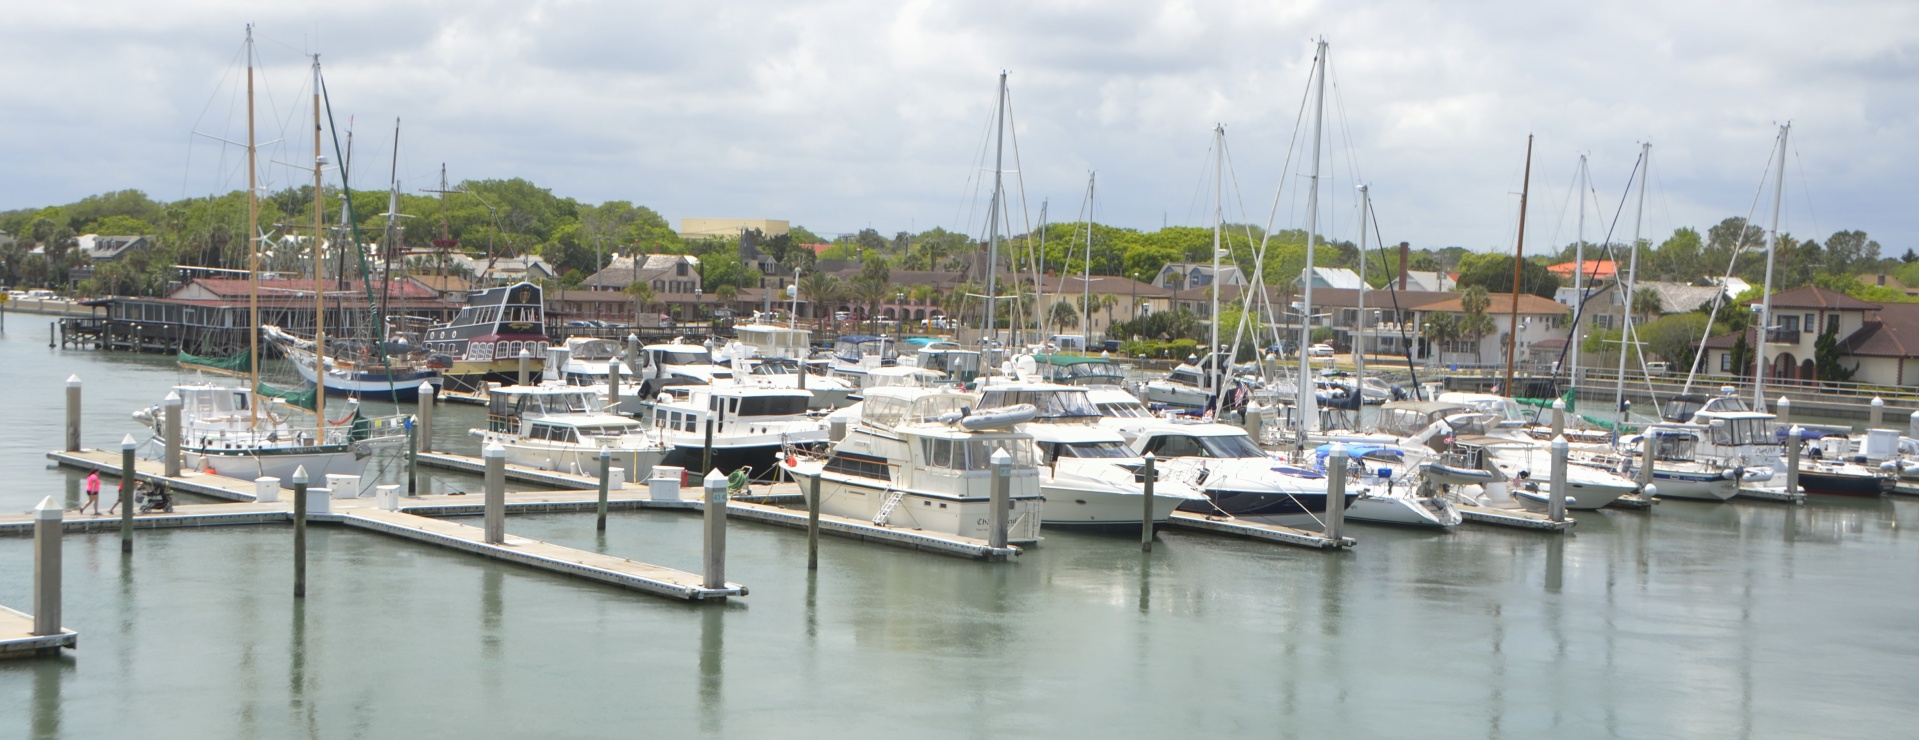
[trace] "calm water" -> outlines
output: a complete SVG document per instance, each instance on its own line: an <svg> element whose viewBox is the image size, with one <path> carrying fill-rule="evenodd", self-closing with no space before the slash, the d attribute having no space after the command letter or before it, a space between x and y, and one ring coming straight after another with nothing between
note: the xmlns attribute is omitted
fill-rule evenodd
<svg viewBox="0 0 1919 740"><path fill-rule="evenodd" d="M314 528L309 598L291 598L290 527L140 533L135 560L121 558L116 535L67 537L66 625L81 632L81 649L62 659L0 663L0 736L76 738L818 736L849 737L1330 737L1902 737L1919 723L1911 688L1919 682L1919 540L1905 531L1919 515L1919 500L1817 501L1808 505L1664 503L1654 513L1584 512L1570 537L1472 527L1448 534L1360 526L1356 550L1336 555L1171 532L1145 557L1132 539L1054 534L1015 564L990 566L827 538L818 574L805 570L802 533L737 523L730 534L728 575L753 593L724 607L679 604L355 531ZM43 459L61 440L62 380L76 372L87 382L86 444L107 447L135 428L127 412L156 401L178 375L163 358L49 350L25 317L12 315L0 351L14 412L0 434L0 511L24 511L45 495L74 496L76 480ZM698 518L688 513L617 513L601 538L587 514L510 518L513 533L694 570L699 562ZM29 609L30 539L0 537L0 604ZM471 450L465 431L443 422L440 443ZM472 479L449 475L437 485L472 488ZM473 422L475 408L441 415Z"/></svg>

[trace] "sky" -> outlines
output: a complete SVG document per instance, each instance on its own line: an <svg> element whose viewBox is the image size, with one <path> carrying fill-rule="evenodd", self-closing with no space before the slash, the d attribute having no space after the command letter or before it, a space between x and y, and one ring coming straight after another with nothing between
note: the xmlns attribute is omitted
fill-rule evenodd
<svg viewBox="0 0 1919 740"><path fill-rule="evenodd" d="M258 109L268 188L306 181L290 164L310 162L309 54L319 52L336 122L355 131L354 187L386 189L395 117L402 119L397 170L405 190L435 187L442 162L452 180L520 177L585 203L627 199L668 217L782 218L828 236L870 227L887 234L935 227L984 235L998 73L1007 72L1011 117L1004 165L1015 232L1040 220L1081 221L1091 174L1095 220L1140 229L1213 223L1214 125L1226 127L1225 217L1280 228L1306 227L1314 114L1309 90L1315 38L1329 42L1317 227L1331 238L1358 239L1356 185L1369 187L1380 237L1424 247L1513 248L1529 135L1534 135L1526 242L1533 250L1578 238L1578 158L1588 157L1585 239L1661 238L1679 226L1707 227L1728 216L1771 217L1771 162L1780 123L1791 122L1780 230L1821 239L1840 229L1866 230L1892 256L1919 245L1919 210L1910 206L1919 166L1919 4L1910 0L1554 3L1487 1L1189 2L1143 0L602 2L281 2L95 0L84 3L14 3L1 34L11 60L0 68L0 210L67 203L90 194L135 187L162 201L242 188L245 128L243 39L252 22L260 63ZM1644 142L1653 144L1643 217L1626 189Z"/></svg>

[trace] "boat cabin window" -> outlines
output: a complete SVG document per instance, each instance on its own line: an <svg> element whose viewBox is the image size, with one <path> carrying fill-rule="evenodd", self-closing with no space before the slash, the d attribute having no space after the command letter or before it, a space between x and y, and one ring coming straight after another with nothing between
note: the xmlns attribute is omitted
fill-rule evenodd
<svg viewBox="0 0 1919 740"><path fill-rule="evenodd" d="M997 408L1021 404L1033 404L1038 411L1038 418L1054 419L1093 418L1100 416L1098 409L1088 399L1085 390L996 390L989 388L982 392L981 408Z"/></svg>
<svg viewBox="0 0 1919 740"><path fill-rule="evenodd" d="M1723 446L1764 445L1776 444L1766 423L1767 419L1754 417L1734 419L1715 420L1710 428L1714 444Z"/></svg>
<svg viewBox="0 0 1919 740"><path fill-rule="evenodd" d="M737 399L736 416L787 416L802 415L806 413L808 397L802 396L752 396Z"/></svg>
<svg viewBox="0 0 1919 740"><path fill-rule="evenodd" d="M886 397L866 398L862 404L862 419L868 423L888 427L898 426L905 416L908 404L905 399Z"/></svg>
<svg viewBox="0 0 1919 740"><path fill-rule="evenodd" d="M1265 453L1244 436L1204 436L1169 434L1153 438L1147 444L1144 451L1163 458L1174 457L1243 458L1265 457Z"/></svg>
<svg viewBox="0 0 1919 740"><path fill-rule="evenodd" d="M1012 456L1012 467L1017 468L1029 468L1035 465L1033 447L1030 438L953 439L924 438L921 441L923 457L929 467L968 471L984 471L990 469L992 454L997 450L1004 450Z"/></svg>
<svg viewBox="0 0 1919 740"><path fill-rule="evenodd" d="M578 443L579 439L572 428L540 424L532 424L530 428L529 438L537 440L545 440L568 443Z"/></svg>
<svg viewBox="0 0 1919 740"><path fill-rule="evenodd" d="M978 376L980 360L976 353L966 352L935 352L923 350L920 354L919 367L948 374L957 377Z"/></svg>
<svg viewBox="0 0 1919 740"><path fill-rule="evenodd" d="M963 413L966 408L971 405L971 399L964 395L934 395L915 399L904 421L912 423L937 423L942 416L951 413Z"/></svg>
<svg viewBox="0 0 1919 740"><path fill-rule="evenodd" d="M1061 443L1056 445L1056 456L1075 458L1131 458L1136 456L1126 445L1118 441L1100 441L1098 442Z"/></svg>
<svg viewBox="0 0 1919 740"><path fill-rule="evenodd" d="M656 364L668 366L707 365L712 363L711 355L702 349L673 350L661 349L649 350Z"/></svg>
<svg viewBox="0 0 1919 740"><path fill-rule="evenodd" d="M1181 385L1197 387L1201 384L1199 375L1196 371L1188 370L1175 370L1169 376L1168 380L1173 383Z"/></svg>
<svg viewBox="0 0 1919 740"><path fill-rule="evenodd" d="M1679 433L1658 433L1654 439L1654 456L1655 460L1680 461L1688 461L1693 459L1693 452L1697 439L1694 435Z"/></svg>
<svg viewBox="0 0 1919 740"><path fill-rule="evenodd" d="M578 360L599 362L612 359L618 355L618 346L613 342L605 340L596 340L578 343L573 350L570 358Z"/></svg>
<svg viewBox="0 0 1919 740"><path fill-rule="evenodd" d="M753 368L750 374L757 375L793 375L798 373L798 365L796 361L780 358L770 358L759 361Z"/></svg>
<svg viewBox="0 0 1919 740"><path fill-rule="evenodd" d="M1096 406L1103 416L1114 418L1147 418L1152 416L1143 405L1134 401L1122 401L1124 402L1100 403Z"/></svg>
<svg viewBox="0 0 1919 740"><path fill-rule="evenodd" d="M1047 377L1056 381L1074 384L1093 384L1104 383L1119 384L1124 378L1123 372L1115 365L1103 362L1082 362L1069 365L1045 365Z"/></svg>
<svg viewBox="0 0 1919 740"><path fill-rule="evenodd" d="M610 424L576 427L575 432L583 437L613 437L635 432L639 426L636 422L628 424Z"/></svg>

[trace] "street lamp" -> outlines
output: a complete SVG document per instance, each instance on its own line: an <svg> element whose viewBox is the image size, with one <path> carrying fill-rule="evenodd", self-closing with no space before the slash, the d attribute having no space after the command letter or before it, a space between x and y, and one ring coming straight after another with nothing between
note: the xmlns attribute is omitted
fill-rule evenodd
<svg viewBox="0 0 1919 740"><path fill-rule="evenodd" d="M896 341L903 341L904 318L905 312L904 304L905 297L903 292L896 292L896 302L895 306L896 314L895 321Z"/></svg>
<svg viewBox="0 0 1919 740"><path fill-rule="evenodd" d="M703 293L702 288L698 288L696 287L694 291L695 299L695 310L701 317L705 313L704 308L701 304Z"/></svg>

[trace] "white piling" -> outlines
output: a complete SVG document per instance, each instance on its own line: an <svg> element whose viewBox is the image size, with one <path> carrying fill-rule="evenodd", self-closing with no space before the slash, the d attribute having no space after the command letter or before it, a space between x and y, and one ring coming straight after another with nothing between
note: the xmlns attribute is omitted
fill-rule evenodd
<svg viewBox="0 0 1919 740"><path fill-rule="evenodd" d="M498 442L490 442L483 448L482 455L485 464L484 483L485 490L484 507L484 541L488 544L498 545L504 543L505 450Z"/></svg>
<svg viewBox="0 0 1919 740"><path fill-rule="evenodd" d="M716 589L725 587L724 566L725 562L726 510L728 492L726 476L712 469L704 478L704 533L703 584L705 588Z"/></svg>
<svg viewBox="0 0 1919 740"><path fill-rule="evenodd" d="M1786 493L1790 495L1799 492L1799 465L1804 432L1800 426L1794 425L1788 429L1786 441L1786 477L1785 481Z"/></svg>
<svg viewBox="0 0 1919 740"><path fill-rule="evenodd" d="M432 453L432 438L434 414L436 410L438 386L428 382L422 382L416 400L416 413L419 419L418 430L418 451Z"/></svg>
<svg viewBox="0 0 1919 740"><path fill-rule="evenodd" d="M1648 428L1642 435L1640 466L1637 477L1637 481L1642 489L1642 495L1650 498L1655 474L1654 460L1655 456L1655 439L1652 429Z"/></svg>
<svg viewBox="0 0 1919 740"><path fill-rule="evenodd" d="M178 478L181 472L181 416L183 405L183 400L176 391L170 391L163 401L164 421L165 452L164 475L170 478Z"/></svg>
<svg viewBox="0 0 1919 740"><path fill-rule="evenodd" d="M1868 428L1878 428L1882 427L1885 403L1882 398L1876 396L1871 399L1868 426Z"/></svg>
<svg viewBox="0 0 1919 740"><path fill-rule="evenodd" d="M76 452L80 450L82 393L82 382L76 374L69 377L66 382L66 452Z"/></svg>
<svg viewBox="0 0 1919 740"><path fill-rule="evenodd" d="M1563 436L1556 436L1551 443L1551 485L1548 509L1549 518L1554 522L1561 522L1565 520L1567 490L1567 459L1570 445Z"/></svg>
<svg viewBox="0 0 1919 740"><path fill-rule="evenodd" d="M994 548L1005 548L1008 544L1008 534L1012 456L1003 449L995 449L990 458L992 477L990 493L989 545Z"/></svg>
<svg viewBox="0 0 1919 740"><path fill-rule="evenodd" d="M525 386L529 384L530 374L530 363L532 356L530 351L526 349L522 349L518 356L518 385Z"/></svg>
<svg viewBox="0 0 1919 740"><path fill-rule="evenodd" d="M33 633L36 637L61 634L63 508L49 495L35 507L34 543Z"/></svg>
<svg viewBox="0 0 1919 740"><path fill-rule="evenodd" d="M1553 415L1551 424L1553 437L1558 437L1563 435L1565 424L1565 417L1566 405L1563 397L1555 399L1552 405Z"/></svg>
<svg viewBox="0 0 1919 740"><path fill-rule="evenodd" d="M1775 404L1777 421L1782 424L1789 424L1791 416L1791 402L1786 396L1781 395Z"/></svg>
<svg viewBox="0 0 1919 740"><path fill-rule="evenodd" d="M1331 448L1326 460L1326 471L1328 483L1324 519L1324 536L1336 543L1342 539L1349 456L1347 446L1342 443L1335 443Z"/></svg>

